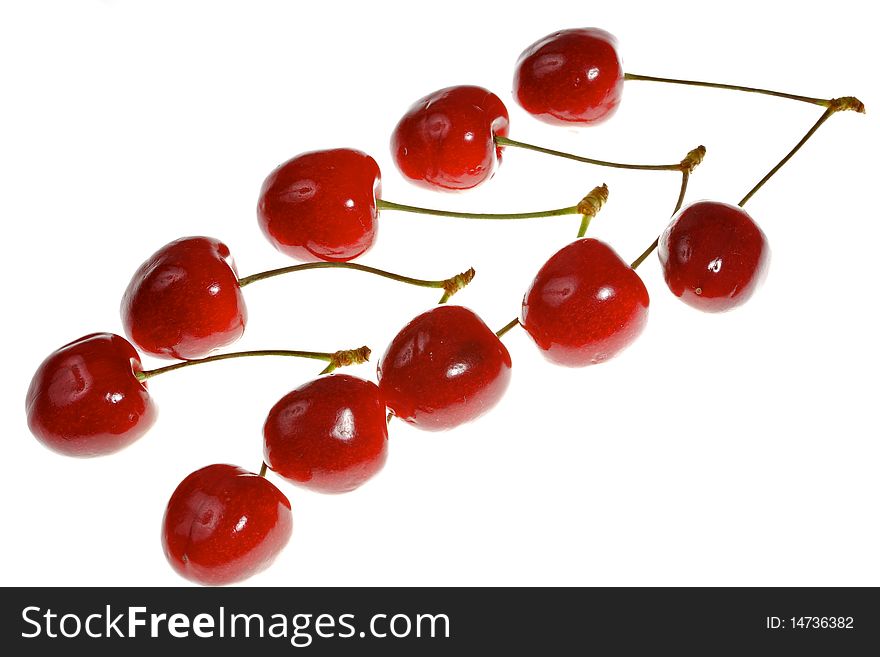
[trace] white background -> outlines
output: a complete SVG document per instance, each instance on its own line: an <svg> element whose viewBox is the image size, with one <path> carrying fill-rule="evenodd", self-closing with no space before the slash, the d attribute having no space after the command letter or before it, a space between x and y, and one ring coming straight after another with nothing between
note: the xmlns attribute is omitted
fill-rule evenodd
<svg viewBox="0 0 880 657"><path fill-rule="evenodd" d="M640 268L652 298L648 329L624 354L601 366L571 370L550 365L520 329L504 337L515 363L512 385L499 406L481 420L444 434L426 434L394 421L385 471L361 489L345 496L322 496L275 479L294 506L294 537L271 569L247 582L259 585L880 585L878 552L877 291L877 50L870 3L624 3L445 2L438 4L251 2L8 2L1 9L0 209L5 235L2 406L3 554L0 579L4 585L186 585L166 564L158 539L164 504L182 477L215 461L259 468L264 416L279 397L317 374L316 363L281 359L221 363L163 376L149 383L161 411L157 425L138 443L114 457L78 461L49 452L29 436L23 400L33 370L50 351L91 331L121 332L118 302L132 272L158 247L183 235L213 235L230 245L242 275L291 263L264 240L254 217L259 184L275 165L304 150L345 146L369 151L382 167L385 199L478 211L536 210L573 204L594 185L607 182L612 198L590 230L631 261L665 225L678 191L677 173L611 171L510 149L494 180L457 196L418 190L397 174L387 148L390 131L410 102L450 84L479 84L494 90L510 108L512 137L600 158L655 163L675 162L699 143L709 148L705 163L693 174L689 197L736 202L822 114L818 107L762 96L630 82L617 116L597 129L571 130L542 124L521 111L510 95L513 65L522 48L555 29L595 24L617 35L627 72L732 82L824 97L857 94L870 113L837 115L747 207L767 234L773 254L768 280L748 305L725 315L703 315L670 296L654 256ZM543 260L576 236L577 217L488 225L388 212L381 216L378 242L361 262L416 276L443 278L475 265L477 279L456 298L498 329L517 313L523 293ZM384 347L404 323L436 301L436 294L352 272L309 272L247 288L250 322L239 348L335 349L370 344L374 362L348 371L370 379Z"/></svg>

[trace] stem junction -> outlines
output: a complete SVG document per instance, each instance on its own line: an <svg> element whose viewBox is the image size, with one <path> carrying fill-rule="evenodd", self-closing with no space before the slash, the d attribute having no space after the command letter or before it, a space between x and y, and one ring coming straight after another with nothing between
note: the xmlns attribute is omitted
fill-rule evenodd
<svg viewBox="0 0 880 657"><path fill-rule="evenodd" d="M604 184L595 188L586 196L581 201L578 205L578 211L582 216L582 220L577 237L580 238L584 236L589 225L592 220L602 208L607 201L609 196L608 186Z"/></svg>

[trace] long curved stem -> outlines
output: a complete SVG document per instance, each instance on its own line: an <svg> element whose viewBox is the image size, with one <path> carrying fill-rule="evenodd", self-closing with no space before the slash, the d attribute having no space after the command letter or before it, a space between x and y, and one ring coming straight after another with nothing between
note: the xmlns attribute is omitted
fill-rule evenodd
<svg viewBox="0 0 880 657"><path fill-rule="evenodd" d="M689 178L689 170L682 170L682 180L679 195L672 215L674 215L681 209L686 194ZM631 269L637 269L650 255L657 247L659 243L659 235L652 243L631 265Z"/></svg>
<svg viewBox="0 0 880 657"><path fill-rule="evenodd" d="M654 165L632 164L613 162L580 156L519 141L496 135L494 139L497 146L506 147L508 146L542 153L576 161L600 166L613 168L635 170L660 170L679 171L682 166L678 163L674 164Z"/></svg>
<svg viewBox="0 0 880 657"><path fill-rule="evenodd" d="M444 210L439 210L395 203L382 199L377 199L377 207L381 210L392 210L443 217L483 220L512 220L551 217L578 214L578 205L543 211L520 213L474 213Z"/></svg>
<svg viewBox="0 0 880 657"><path fill-rule="evenodd" d="M742 208L765 183L791 159L819 128L822 124L830 118L836 111L834 108L829 107L788 154L769 171L742 199L738 204Z"/></svg>
<svg viewBox="0 0 880 657"><path fill-rule="evenodd" d="M823 114L786 156L771 169L743 198L738 205L741 207L777 172L790 160L821 126L825 122L835 113L843 111L854 111L860 113L865 113L865 105L855 97L848 96L832 99L824 103L827 108Z"/></svg>
<svg viewBox="0 0 880 657"><path fill-rule="evenodd" d="M343 262L313 262L279 268L262 272L238 279L240 287L244 287L254 282L290 273L316 269L348 269L372 274L410 285L428 288L443 289L444 293L440 303L445 303L450 297L470 283L475 275L475 270L471 268L447 279L439 280L428 280L415 278L394 273L357 263Z"/></svg>
<svg viewBox="0 0 880 657"><path fill-rule="evenodd" d="M627 81L643 81L658 82L681 85L732 90L774 96L822 106L828 107L831 101L826 99L816 98L782 92L758 88L728 84L650 76L626 73L623 78Z"/></svg>
<svg viewBox="0 0 880 657"><path fill-rule="evenodd" d="M138 380L143 381L158 375L196 365L230 359L247 357L268 356L280 356L301 358L325 361L329 364L322 373L330 372L339 367L366 362L370 354L370 349L365 346L355 349L342 350L334 352L319 352L292 350L257 350L225 353L194 360L183 361L151 370L145 370L137 373Z"/></svg>

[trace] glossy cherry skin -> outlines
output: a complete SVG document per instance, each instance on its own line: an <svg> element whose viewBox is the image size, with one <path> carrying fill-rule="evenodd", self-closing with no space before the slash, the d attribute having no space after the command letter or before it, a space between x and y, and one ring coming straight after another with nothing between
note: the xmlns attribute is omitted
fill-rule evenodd
<svg viewBox="0 0 880 657"><path fill-rule="evenodd" d="M473 188L493 176L501 160L502 148L495 145L494 136L508 136L509 118L506 107L496 95L479 86L454 86L439 90L422 98L412 105L396 126L392 136L391 149L395 162L402 174L415 183L432 189L460 190Z"/></svg>
<svg viewBox="0 0 880 657"><path fill-rule="evenodd" d="M509 385L512 365L509 353L495 333L472 311L460 306L441 305L414 318L395 337L378 364L379 389L386 406L398 417L422 429L431 430L449 429L476 418L492 408L499 400Z"/></svg>
<svg viewBox="0 0 880 657"><path fill-rule="evenodd" d="M658 253L668 288L684 302L705 312L721 312L734 308L749 299L764 277L769 259L769 248L764 233L742 208L720 202L699 201L679 211L662 235L658 245Z"/></svg>
<svg viewBox="0 0 880 657"><path fill-rule="evenodd" d="M112 333L95 333L83 337L60 348L48 356L37 369L26 395L26 410L29 429L44 445L62 454L83 457L106 455L121 450L142 436L155 422L157 411L144 383L136 377L142 371L139 355L127 340Z"/></svg>
<svg viewBox="0 0 880 657"><path fill-rule="evenodd" d="M524 298L521 321L524 327L548 360L566 366L584 366L602 362L614 356L638 337L647 322L649 299L647 289L638 275L610 246L596 239L586 238L576 240L553 255L539 271Z"/></svg>
<svg viewBox="0 0 880 657"><path fill-rule="evenodd" d="M263 183L258 205L259 224L266 237L282 253L303 261L348 261L365 253L372 245L376 237L378 212L376 202L381 192L380 170L374 159L361 151L350 149L334 149L303 153L289 160L274 170Z"/></svg>
<svg viewBox="0 0 880 657"><path fill-rule="evenodd" d="M134 274L125 292L121 306L122 321L127 334L142 351L158 357L189 360L202 357L239 339L245 330L247 311L234 264L227 246L218 240L208 237L186 237L167 244L146 260Z"/></svg>
<svg viewBox="0 0 880 657"><path fill-rule="evenodd" d="M624 74L615 38L603 30L595 28L580 28L559 31L540 39L523 51L516 64L514 79L514 95L517 101L527 112L548 123L592 125L604 121L615 112L620 102L623 89Z"/></svg>
<svg viewBox="0 0 880 657"><path fill-rule="evenodd" d="M185 578L204 585L223 585L243 580L267 568L288 542L292 533L291 506L286 496L265 478L232 465L214 464L193 472L180 483L168 502L163 520L162 541L165 554L172 567Z"/></svg>
<svg viewBox="0 0 880 657"><path fill-rule="evenodd" d="M388 437L385 406L380 399L379 388L373 383L348 375L326 375L301 386L278 401L270 411L264 426L264 457L269 468L292 482L323 493L342 493L356 489L380 470L386 461Z"/></svg>

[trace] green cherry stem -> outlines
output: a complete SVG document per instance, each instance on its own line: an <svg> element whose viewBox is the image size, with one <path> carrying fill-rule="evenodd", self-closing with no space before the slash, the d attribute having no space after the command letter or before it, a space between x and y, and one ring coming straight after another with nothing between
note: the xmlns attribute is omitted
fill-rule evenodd
<svg viewBox="0 0 880 657"><path fill-rule="evenodd" d="M265 461L263 461L260 468L259 472L259 476L265 478L267 473L268 467Z"/></svg>
<svg viewBox="0 0 880 657"><path fill-rule="evenodd" d="M762 186L785 165L829 118L838 111L842 111L853 108L848 105L847 99L837 99L840 104L829 106L816 122L782 160L777 163L741 200L738 205L742 208ZM862 104L860 112L864 112L864 107Z"/></svg>
<svg viewBox="0 0 880 657"><path fill-rule="evenodd" d="M553 217L578 214L578 205L562 208L535 212L515 213L474 213L444 210L439 210L395 203L382 199L377 199L377 206L379 210L392 210L443 217L482 220L511 220Z"/></svg>
<svg viewBox="0 0 880 657"><path fill-rule="evenodd" d="M672 215L674 215L681 209L685 197L689 179L689 171L683 171L680 192L674 209ZM646 250L634 261L630 265L632 269L637 269L651 254L658 246L659 242L659 235Z"/></svg>
<svg viewBox="0 0 880 657"><path fill-rule="evenodd" d="M471 268L447 279L439 280L425 280L402 275L386 271L365 265L347 262L313 262L279 268L262 272L238 279L240 287L244 287L254 282L285 274L315 269L348 269L372 274L410 285L428 288L443 289L444 293L439 303L446 303L450 297L469 284L475 275L475 270Z"/></svg>
<svg viewBox="0 0 880 657"><path fill-rule="evenodd" d="M863 103L854 97L846 97L835 99L823 99L752 87L719 83L658 77L626 73L623 79L627 81L642 81L657 82L682 85L731 90L766 95L783 98L835 109L834 111L851 110L864 113L865 109Z"/></svg>
<svg viewBox="0 0 880 657"><path fill-rule="evenodd" d="M257 350L225 353L192 360L178 362L170 365L150 370L140 371L136 376L141 382L158 375L196 365L230 359L247 357L266 356L280 356L301 358L325 361L329 364L320 374L331 372L339 367L366 362L369 358L370 352L369 347L364 346L356 349L350 349L333 352L320 352L289 350Z"/></svg>
<svg viewBox="0 0 880 657"><path fill-rule="evenodd" d="M686 194L690 175L694 170L701 163L705 156L706 152L706 148L702 145L689 152L687 156L681 161L681 169L682 177L680 189L676 204L672 213L673 217L682 207ZM659 243L659 235L646 250L631 264L631 268L635 269L642 264L647 257L656 249Z"/></svg>
<svg viewBox="0 0 880 657"><path fill-rule="evenodd" d="M496 135L494 138L495 144L500 147L513 147L551 155L580 162L606 167L622 169L637 170L658 170L677 171L681 170L679 163L673 164L654 165L621 163L580 156L519 141Z"/></svg>
<svg viewBox="0 0 880 657"><path fill-rule="evenodd" d="M521 325L518 317L512 320L507 324L495 333L498 338L501 338L507 333L515 327Z"/></svg>
<svg viewBox="0 0 880 657"><path fill-rule="evenodd" d="M583 221L589 222L586 214L598 212L598 208L593 209L597 202L593 197L596 193L597 187L575 205L556 209L542 211L518 213L475 213L433 209L401 204L381 199L376 200L378 210L392 210L436 216L480 220L494 220L498 221L531 219L562 216L579 214L583 216L582 226L585 230ZM444 303L448 297L444 296L440 303ZM602 207L600 202L598 207Z"/></svg>

